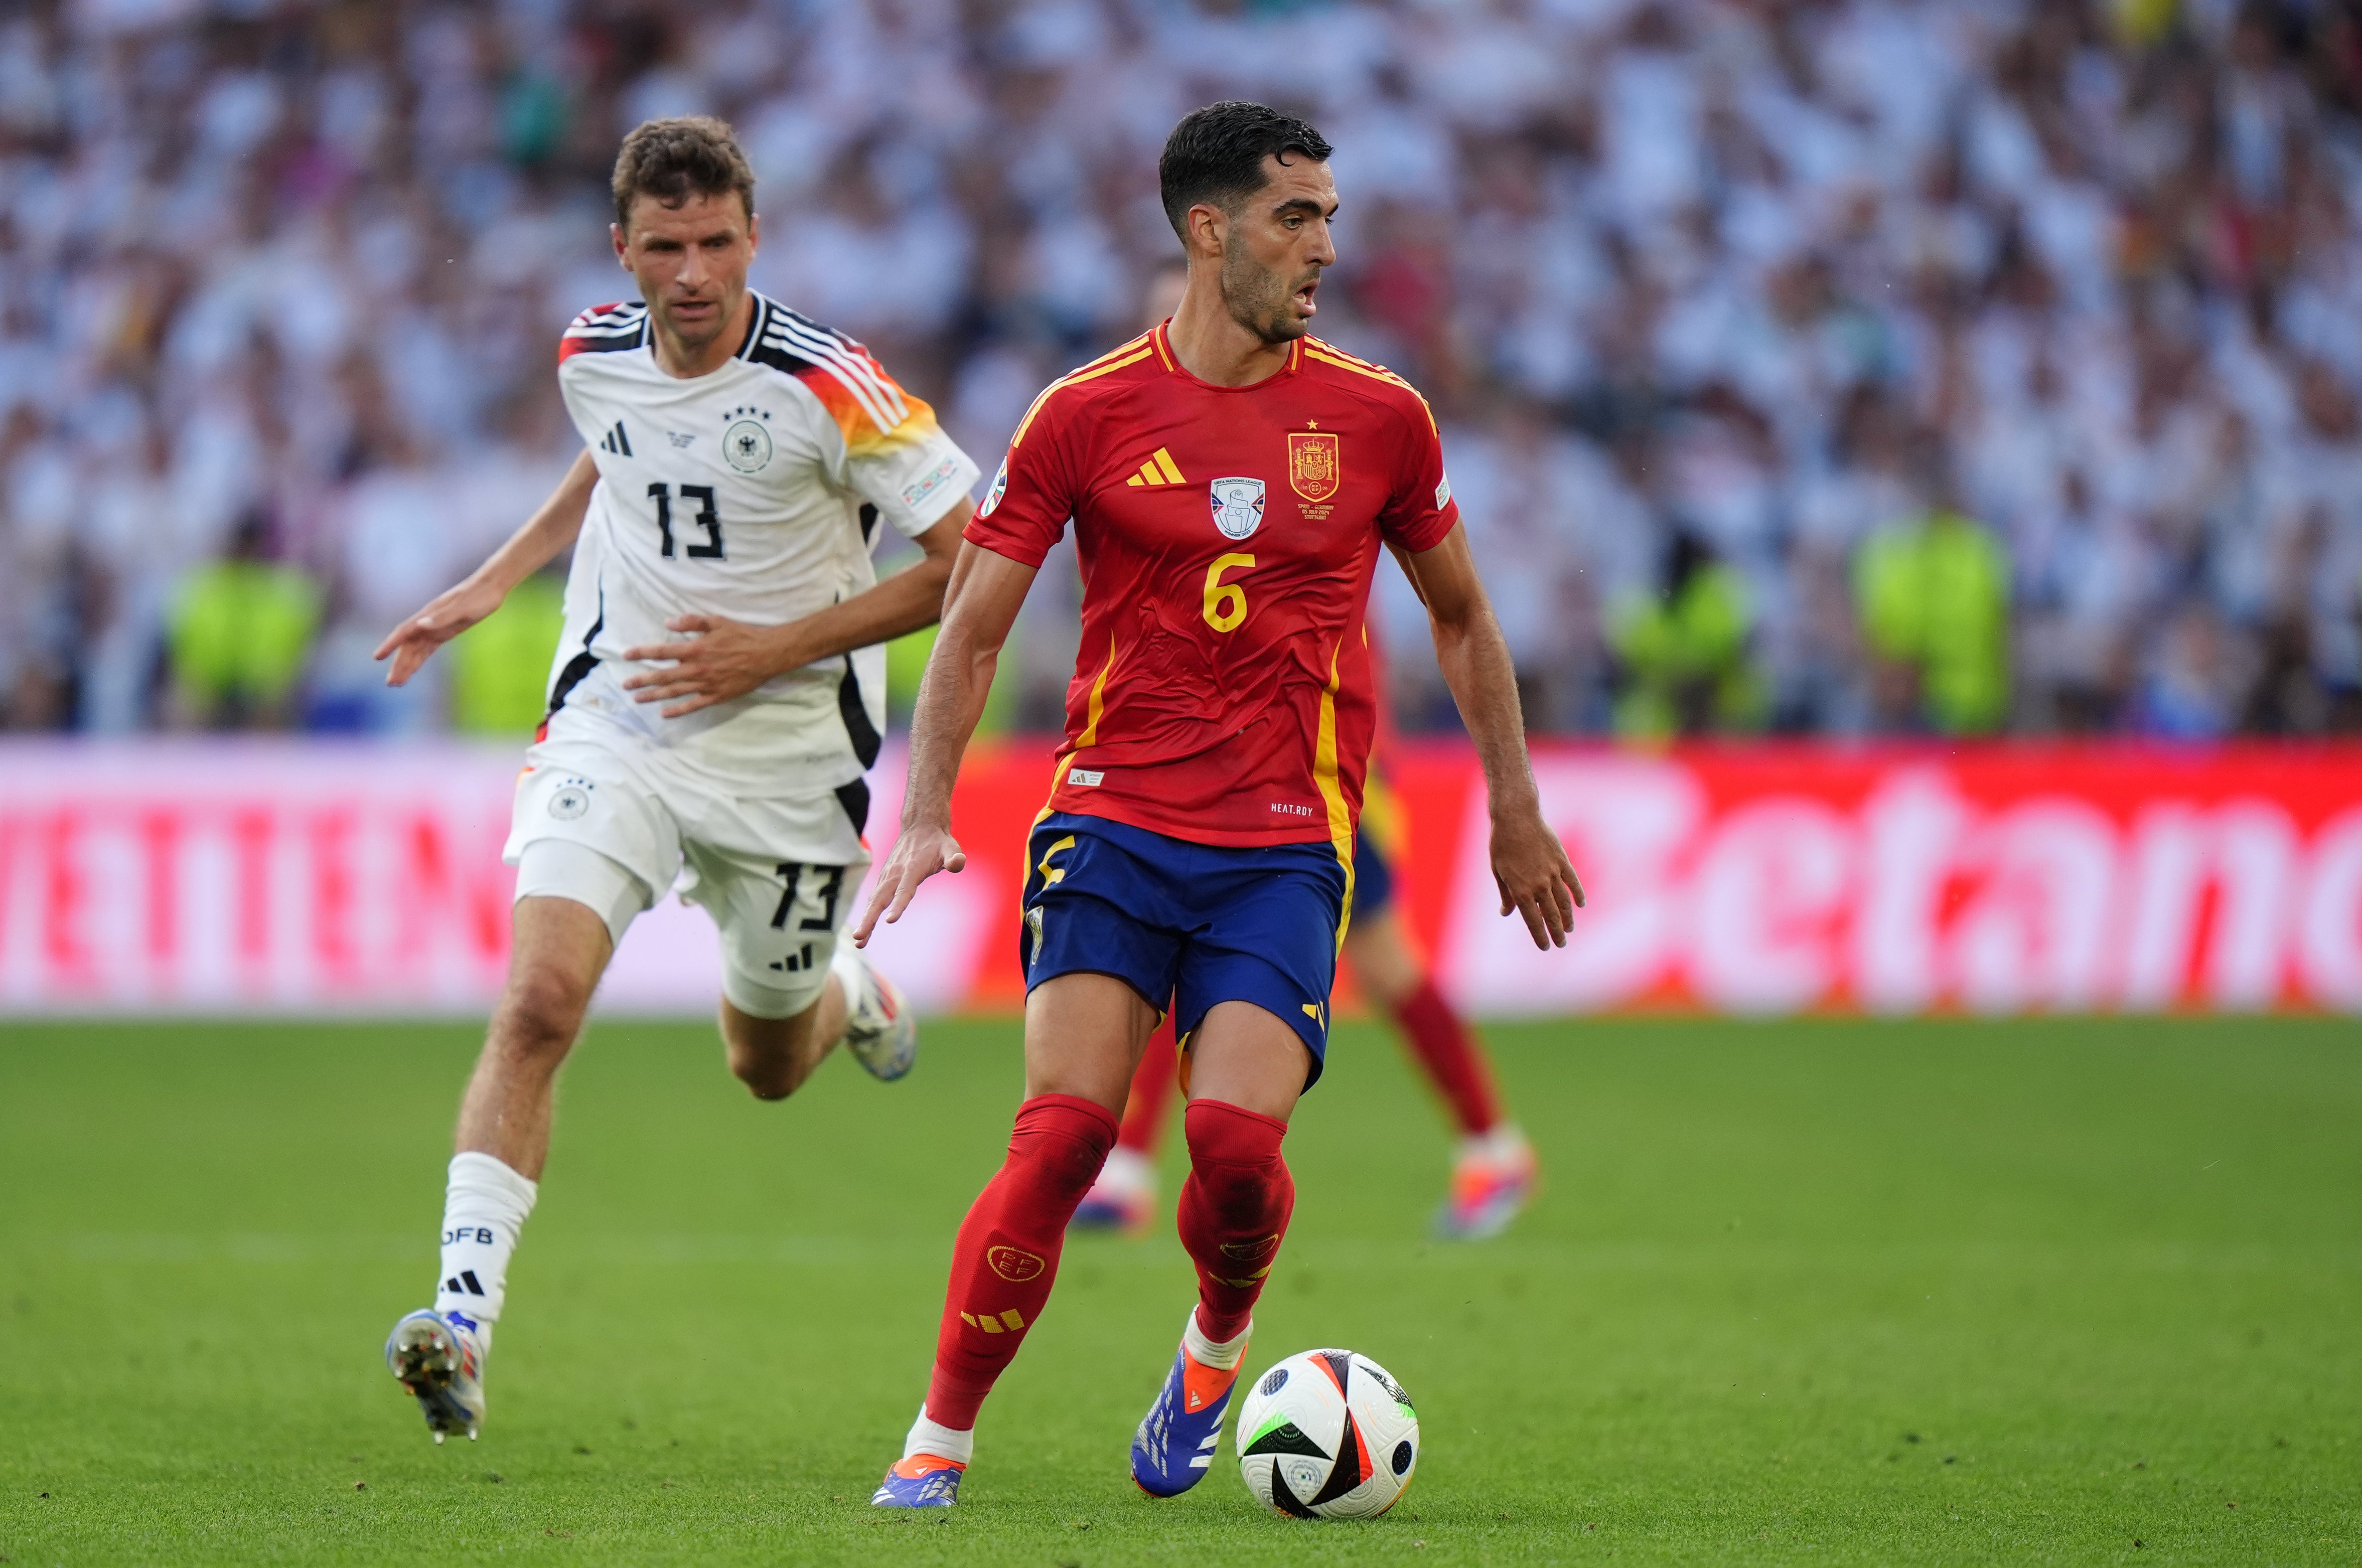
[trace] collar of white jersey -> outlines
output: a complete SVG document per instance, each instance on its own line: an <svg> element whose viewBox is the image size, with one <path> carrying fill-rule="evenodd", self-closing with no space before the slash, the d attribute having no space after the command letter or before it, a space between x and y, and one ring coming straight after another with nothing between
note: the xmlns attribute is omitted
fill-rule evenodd
<svg viewBox="0 0 2362 1568"><path fill-rule="evenodd" d="M733 358L741 360L751 359L761 341L771 316L778 307L759 291L749 289L748 293L753 302L746 335Z"/></svg>

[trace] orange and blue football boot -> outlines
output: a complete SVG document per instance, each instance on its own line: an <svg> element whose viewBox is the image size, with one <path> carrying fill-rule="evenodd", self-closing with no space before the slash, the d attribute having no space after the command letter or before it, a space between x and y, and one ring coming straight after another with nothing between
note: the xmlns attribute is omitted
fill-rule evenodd
<svg viewBox="0 0 2362 1568"><path fill-rule="evenodd" d="M1219 1443L1220 1432L1245 1353L1242 1344L1240 1364L1227 1370L1208 1366L1190 1356L1186 1337L1164 1383L1136 1431L1130 1448L1133 1480L1148 1496L1174 1496L1196 1485L1209 1472Z"/></svg>
<svg viewBox="0 0 2362 1568"><path fill-rule="evenodd" d="M1446 1240L1486 1240L1504 1231L1540 1190L1540 1173L1537 1157L1523 1133L1506 1122L1484 1136L1464 1140L1452 1172L1450 1194L1435 1219L1436 1232Z"/></svg>
<svg viewBox="0 0 2362 1568"><path fill-rule="evenodd" d="M894 1463L870 1500L873 1507L908 1508L955 1507L957 1489L966 1466L960 1462L936 1455L918 1454Z"/></svg>

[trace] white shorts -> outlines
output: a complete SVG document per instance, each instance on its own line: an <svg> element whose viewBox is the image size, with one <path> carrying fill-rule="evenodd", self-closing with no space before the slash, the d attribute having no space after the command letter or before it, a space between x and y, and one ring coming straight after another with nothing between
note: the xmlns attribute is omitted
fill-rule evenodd
<svg viewBox="0 0 2362 1568"><path fill-rule="evenodd" d="M683 900L703 907L720 928L724 959L723 995L740 1011L765 1019L794 1016L816 1000L870 857L861 835L867 792L860 783L811 796L753 800L723 794L653 745L593 714L575 716L561 709L545 739L529 749L502 858L519 870L515 897L568 897L600 914L619 944L633 918L678 885Z"/></svg>

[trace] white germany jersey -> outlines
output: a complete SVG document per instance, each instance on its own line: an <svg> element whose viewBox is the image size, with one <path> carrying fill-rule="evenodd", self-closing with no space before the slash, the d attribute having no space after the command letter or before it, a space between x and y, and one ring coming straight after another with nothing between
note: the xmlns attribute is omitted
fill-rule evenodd
<svg viewBox="0 0 2362 1568"><path fill-rule="evenodd" d="M558 375L568 409L600 472L566 587L566 626L550 677L549 707L587 706L641 731L677 759L734 793L777 796L835 789L858 778L876 756L884 719L884 649L874 646L785 673L748 695L671 721L621 690L626 648L674 640L665 623L682 614L710 614L766 625L803 618L875 585L870 548L879 517L907 536L922 533L973 488L979 470L941 429L929 404L901 390L863 346L756 294L747 339L724 367L699 378L675 379L657 365L643 304L604 304L577 316L560 344Z"/></svg>

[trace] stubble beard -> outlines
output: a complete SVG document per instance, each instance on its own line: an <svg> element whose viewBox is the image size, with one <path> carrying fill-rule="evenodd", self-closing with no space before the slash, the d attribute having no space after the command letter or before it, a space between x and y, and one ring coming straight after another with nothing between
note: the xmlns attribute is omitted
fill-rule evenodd
<svg viewBox="0 0 2362 1568"><path fill-rule="evenodd" d="M1226 245L1221 275L1222 294L1233 320L1271 348L1289 343L1307 335L1308 325L1295 317L1287 305L1296 287L1279 273L1254 261L1233 236Z"/></svg>

